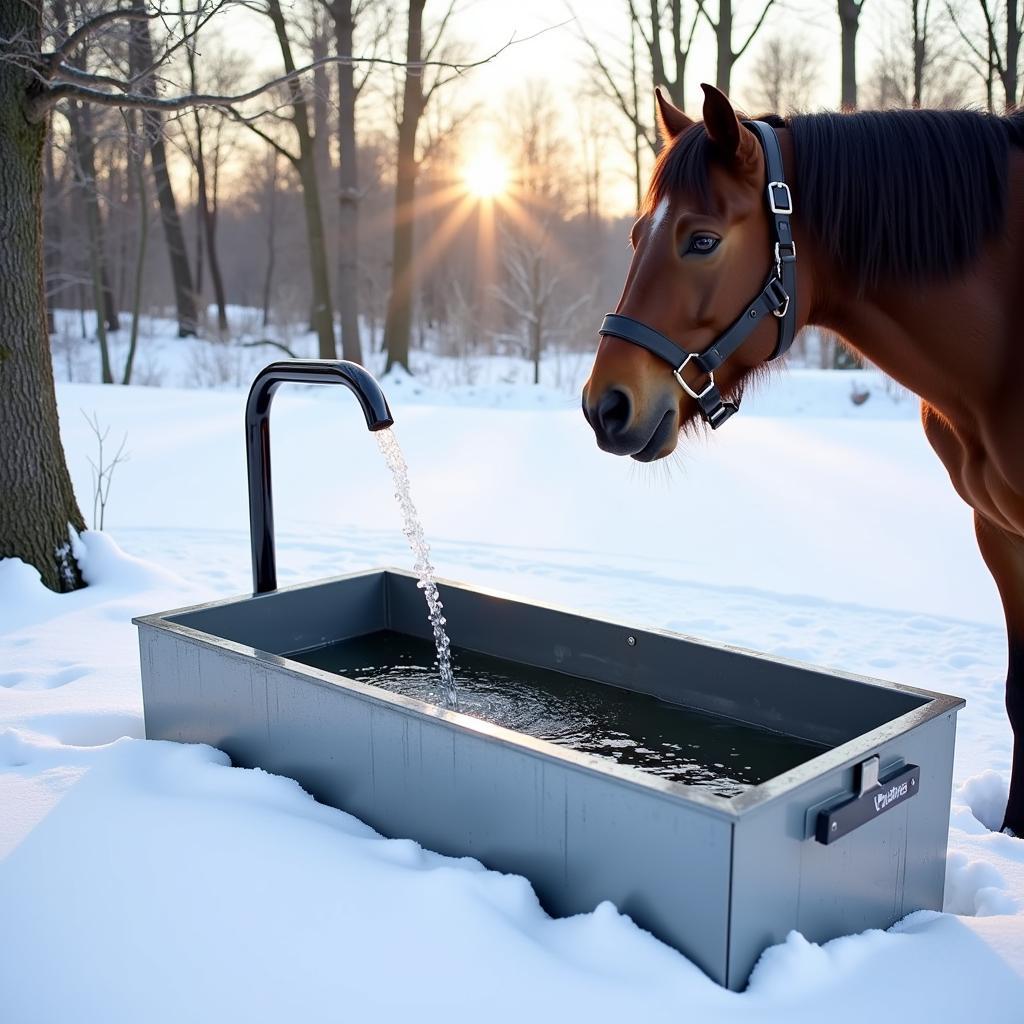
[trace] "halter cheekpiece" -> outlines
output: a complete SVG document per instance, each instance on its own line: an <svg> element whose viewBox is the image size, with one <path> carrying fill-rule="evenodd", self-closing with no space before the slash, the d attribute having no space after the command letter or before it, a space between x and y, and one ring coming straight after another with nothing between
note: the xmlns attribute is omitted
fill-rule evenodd
<svg viewBox="0 0 1024 1024"><path fill-rule="evenodd" d="M716 430L738 410L738 403L724 401L714 379L714 372L738 349L766 315L773 314L778 320L778 338L770 359L774 359L789 351L796 332L796 247L792 237L790 218L793 212L792 194L785 178L781 151L776 133L769 124L759 121L744 121L758 139L764 153L767 175L766 199L773 236L773 269L765 286L727 330L700 353L690 352L656 330L633 318L613 313L605 316L599 334L613 336L643 347L668 363L682 389L696 401L703 419ZM690 386L683 377L683 372L691 363L707 377L707 383L700 391Z"/></svg>

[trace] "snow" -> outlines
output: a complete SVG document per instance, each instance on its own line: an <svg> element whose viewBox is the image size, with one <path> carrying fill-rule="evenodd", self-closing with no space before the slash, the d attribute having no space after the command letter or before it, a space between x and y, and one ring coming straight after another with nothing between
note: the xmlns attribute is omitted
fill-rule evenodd
<svg viewBox="0 0 1024 1024"><path fill-rule="evenodd" d="M642 467L598 453L567 383L527 389L509 359L504 376L452 383L465 369L437 362L430 373L385 382L439 574L582 610L965 696L955 763L945 914L914 913L893 928L813 945L796 933L763 955L744 994L727 993L607 904L567 921L547 918L526 881L379 836L347 814L317 804L288 779L233 768L212 748L144 741L133 616L243 592L249 587L242 419L244 393L225 382L209 390L58 384L62 430L78 495L89 508L92 436L79 410L96 410L113 438L127 432L131 460L116 469L104 533L86 532L74 546L90 587L63 597L45 591L32 568L0 560L0 909L7 947L0 961L0 1020L16 1022L239 1020L612 1020L629 1015L714 1021L1010 1020L1024 997L1024 843L996 833L1006 796L1011 741L1002 706L1005 643L996 591L975 550L970 518L920 434L915 404L874 375L795 370L771 380L712 440L691 442L671 466ZM351 398L339 389L290 389L278 394L272 424L281 585L378 565L409 563L387 472ZM853 379L872 391L861 407L848 400Z"/></svg>

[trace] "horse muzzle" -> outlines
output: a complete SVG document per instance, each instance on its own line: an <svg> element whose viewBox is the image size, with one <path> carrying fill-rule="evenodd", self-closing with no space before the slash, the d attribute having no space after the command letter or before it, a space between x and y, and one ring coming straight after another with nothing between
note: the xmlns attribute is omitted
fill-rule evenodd
<svg viewBox="0 0 1024 1024"><path fill-rule="evenodd" d="M674 448L678 430L678 410L672 405L661 406L650 414L637 416L634 399L626 389L612 386L605 391L592 402L588 400L588 393L585 388L582 402L583 414L594 431L598 447L608 453L623 456L630 456L640 462L650 462L669 454Z"/></svg>

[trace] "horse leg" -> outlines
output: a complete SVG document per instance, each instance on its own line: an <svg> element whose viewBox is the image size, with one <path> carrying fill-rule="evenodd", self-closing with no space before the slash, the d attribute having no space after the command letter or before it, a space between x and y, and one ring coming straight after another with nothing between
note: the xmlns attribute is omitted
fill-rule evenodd
<svg viewBox="0 0 1024 1024"><path fill-rule="evenodd" d="M1024 838L1024 538L1010 533L992 524L975 512L976 535L983 558L995 580L1003 603L1008 633L1008 671L1006 685L1006 708L1014 739L1009 797L1002 827L1017 836Z"/></svg>

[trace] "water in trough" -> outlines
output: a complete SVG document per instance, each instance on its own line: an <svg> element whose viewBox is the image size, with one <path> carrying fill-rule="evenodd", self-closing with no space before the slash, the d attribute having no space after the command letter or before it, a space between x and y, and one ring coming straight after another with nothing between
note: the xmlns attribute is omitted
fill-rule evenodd
<svg viewBox="0 0 1024 1024"><path fill-rule="evenodd" d="M586 753L596 754L670 780L697 786L724 797L733 797L822 753L823 746L608 685L456 648L459 676L459 711L516 731ZM445 692L433 664L435 652L430 642L395 632L381 631L291 656L295 660L394 692L441 706L446 704Z"/></svg>

